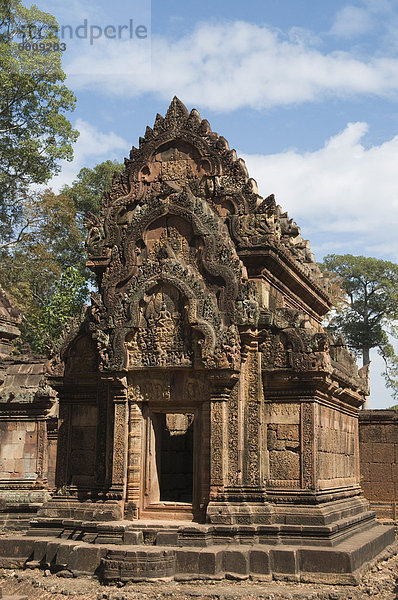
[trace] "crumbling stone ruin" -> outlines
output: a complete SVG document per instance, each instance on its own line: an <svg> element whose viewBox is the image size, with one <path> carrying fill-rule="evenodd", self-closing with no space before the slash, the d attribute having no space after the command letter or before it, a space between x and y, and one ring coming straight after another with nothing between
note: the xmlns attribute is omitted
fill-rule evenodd
<svg viewBox="0 0 398 600"><path fill-rule="evenodd" d="M273 196L262 199L242 160L199 114L174 98L165 117L157 115L153 129L148 128L103 199L100 217L86 216L88 264L96 275L99 289L87 311L71 326L50 366L50 382L59 395L60 421L56 475L56 495L42 506L26 537L0 538L1 565L16 556L32 565L49 565L79 573L97 573L105 580L137 580L171 576L178 579L235 577L272 578L286 577L309 581L354 582L359 569L394 540L394 529L377 524L359 485L358 409L363 403L368 381L342 343L324 332L320 321L330 308L328 286L295 222L277 205Z"/></svg>
<svg viewBox="0 0 398 600"><path fill-rule="evenodd" d="M50 498L50 491L54 486L57 433L57 405L55 391L46 384L46 361L24 355L12 356L12 341L20 335L19 327L22 316L7 293L0 287L0 526L5 529L27 527L32 516L43 503Z"/></svg>

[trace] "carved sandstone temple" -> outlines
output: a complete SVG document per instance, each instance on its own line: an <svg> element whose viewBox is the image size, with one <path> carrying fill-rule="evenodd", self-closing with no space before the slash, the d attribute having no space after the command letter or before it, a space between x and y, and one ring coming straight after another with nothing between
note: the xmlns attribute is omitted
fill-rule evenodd
<svg viewBox="0 0 398 600"><path fill-rule="evenodd" d="M393 529L377 525L359 486L358 412L367 384L346 348L323 331L321 322L330 307L327 285L299 228L276 204L273 196L262 199L244 164L195 109L190 111L175 97L164 118L159 115L126 161L124 173L115 177L110 191L104 195L100 217L87 217L89 266L96 274L99 290L86 314L70 330L52 367L52 384L59 393L60 419L56 480L58 492L42 509L29 534L51 534L108 546L96 556L104 578L136 579L155 576L204 577L231 575L260 577L285 576L311 580L351 581L357 569L395 539Z"/></svg>

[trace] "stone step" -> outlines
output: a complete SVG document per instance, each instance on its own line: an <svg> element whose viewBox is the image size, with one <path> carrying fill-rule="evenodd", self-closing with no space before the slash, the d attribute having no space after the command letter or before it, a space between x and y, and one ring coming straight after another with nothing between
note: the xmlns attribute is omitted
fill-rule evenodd
<svg viewBox="0 0 398 600"><path fill-rule="evenodd" d="M2 588L0 588L0 599L3 600L28 600L28 598L27 596L19 595L4 595L3 592Z"/></svg>
<svg viewBox="0 0 398 600"><path fill-rule="evenodd" d="M366 530L362 530L335 546L311 546L279 544L235 544L205 546L165 546L113 544L92 544L74 540L50 537L14 536L0 537L0 568L38 568L69 572L73 575L96 575L104 581L137 581L173 578L177 580L205 579L216 580L225 578L234 579L284 579L313 582L330 582L351 584L356 582L358 569L374 558L389 544L395 542L394 529L377 525Z"/></svg>

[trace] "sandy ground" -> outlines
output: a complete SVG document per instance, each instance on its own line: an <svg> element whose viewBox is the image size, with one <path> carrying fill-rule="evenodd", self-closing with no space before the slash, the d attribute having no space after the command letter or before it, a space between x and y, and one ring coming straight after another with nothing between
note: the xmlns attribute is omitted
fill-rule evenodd
<svg viewBox="0 0 398 600"><path fill-rule="evenodd" d="M68 596L83 600L233 600L349 600L362 600L372 598L379 600L398 600L398 555L391 550L382 560L372 566L368 572L362 576L360 586L350 586L324 585L287 582L260 582L244 581L200 582L180 583L175 581L150 583L129 583L125 585L103 585L95 578L84 577L76 578L61 577L37 570L0 570L0 584L4 595L15 595L24 596L31 600L61 600Z"/></svg>

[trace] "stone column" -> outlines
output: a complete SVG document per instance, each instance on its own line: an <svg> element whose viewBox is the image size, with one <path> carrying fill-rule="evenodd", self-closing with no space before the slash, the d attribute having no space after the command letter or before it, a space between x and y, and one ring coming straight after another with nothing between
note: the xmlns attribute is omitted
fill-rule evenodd
<svg viewBox="0 0 398 600"><path fill-rule="evenodd" d="M316 406L315 402L303 402L301 405L301 461L301 487L305 489L316 490L316 468L317 446L317 432L315 414Z"/></svg>
<svg viewBox="0 0 398 600"><path fill-rule="evenodd" d="M127 433L128 413L127 390L124 388L119 388L111 391L113 398L114 413L113 424L113 441L111 486L107 495L109 499L117 500L121 500L125 498L126 478L127 450Z"/></svg>
<svg viewBox="0 0 398 600"><path fill-rule="evenodd" d="M217 500L222 493L227 482L228 468L228 433L227 404L230 392L228 381L224 376L211 375L210 406L210 500Z"/></svg>
<svg viewBox="0 0 398 600"><path fill-rule="evenodd" d="M138 519L142 500L141 495L142 443L143 427L142 402L137 402L132 397L129 409L129 422L128 445L128 457L127 470L126 517L130 519Z"/></svg>
<svg viewBox="0 0 398 600"><path fill-rule="evenodd" d="M37 475L36 486L43 486L47 483L47 479L46 475L47 471L47 428L46 421L40 419L37 423L37 450L36 469Z"/></svg>
<svg viewBox="0 0 398 600"><path fill-rule="evenodd" d="M244 478L243 482L245 486L254 488L259 491L264 487L264 442L263 419L263 393L261 377L261 360L255 335L246 333L242 338L244 345L242 356L244 366L243 373L246 391L245 406L245 434L246 443L245 454L246 454Z"/></svg>

